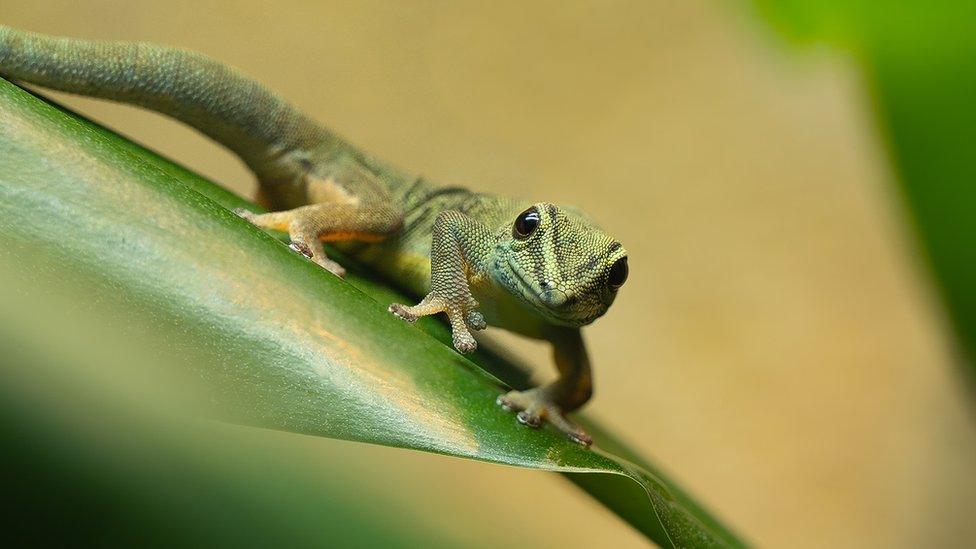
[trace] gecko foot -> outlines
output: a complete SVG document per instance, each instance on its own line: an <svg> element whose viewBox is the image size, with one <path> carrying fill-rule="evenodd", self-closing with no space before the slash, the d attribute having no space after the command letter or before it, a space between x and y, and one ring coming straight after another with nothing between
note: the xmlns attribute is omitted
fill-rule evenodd
<svg viewBox="0 0 976 549"><path fill-rule="evenodd" d="M551 398L542 387L525 391L511 391L498 397L497 403L507 411L518 411L517 418L520 423L535 428L539 427L543 421L547 421L565 434L572 440L580 445L588 447L593 443L592 438L579 426L567 419L559 406L552 402Z"/></svg>
<svg viewBox="0 0 976 549"><path fill-rule="evenodd" d="M340 264L328 258L322 246L322 242L313 234L294 230L289 226L290 241L289 248L317 264L337 276L343 277L346 271ZM260 228L282 229L283 222L277 221L282 215L295 215L290 212L273 212L269 214L256 214L243 208L237 208L232 211L239 216Z"/></svg>
<svg viewBox="0 0 976 549"><path fill-rule="evenodd" d="M453 344L456 350L462 353L468 353L474 351L477 347L477 343L469 330L482 330L486 328L486 323L482 314L472 309L477 305L474 301L462 307L452 305L449 301L431 293L416 306L408 306L394 303L389 306L388 311L408 322L415 322L419 317L431 315L443 312L447 315L451 325Z"/></svg>

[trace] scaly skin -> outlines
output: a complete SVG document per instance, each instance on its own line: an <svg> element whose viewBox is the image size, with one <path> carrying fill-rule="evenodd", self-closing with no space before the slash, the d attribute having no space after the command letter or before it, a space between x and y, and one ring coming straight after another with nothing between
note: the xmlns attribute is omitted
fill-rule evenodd
<svg viewBox="0 0 976 549"><path fill-rule="evenodd" d="M392 304L389 310L406 320L444 312L451 323L455 349L465 353L478 346L471 333L490 324L552 343L559 377L555 382L523 392L513 391L497 398L500 405L518 412L520 422L535 427L545 419L581 444L591 444L589 436L563 415L582 406L592 395L591 367L579 329L605 313L626 277L626 251L577 209L546 203L528 204L516 199L472 192L459 187L439 187L371 158L293 107L274 93L235 70L196 53L145 43L94 42L44 36L0 26L0 75L58 90L139 105L182 120L235 152L257 174L263 199L276 211L261 215L238 212L258 227L288 231L293 248L339 277L343 268L326 256L322 243L328 241L413 294L425 297L415 306Z"/></svg>

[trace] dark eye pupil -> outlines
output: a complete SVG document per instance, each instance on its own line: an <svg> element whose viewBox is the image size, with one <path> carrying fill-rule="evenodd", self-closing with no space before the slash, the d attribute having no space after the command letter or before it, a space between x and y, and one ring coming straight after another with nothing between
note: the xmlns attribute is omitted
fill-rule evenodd
<svg viewBox="0 0 976 549"><path fill-rule="evenodd" d="M532 234L540 224L540 217L538 212L534 207L525 211L518 216L513 227L514 231L514 236L517 238L526 238Z"/></svg>
<svg viewBox="0 0 976 549"><path fill-rule="evenodd" d="M608 284L614 288L620 288L626 281L629 273L629 269L626 256L615 261L610 270L608 277Z"/></svg>

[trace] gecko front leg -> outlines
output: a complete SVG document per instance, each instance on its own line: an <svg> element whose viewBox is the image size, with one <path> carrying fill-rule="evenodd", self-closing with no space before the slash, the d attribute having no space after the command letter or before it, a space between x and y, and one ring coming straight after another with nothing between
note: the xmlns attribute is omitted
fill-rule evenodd
<svg viewBox="0 0 976 549"><path fill-rule="evenodd" d="M442 312L447 314L451 326L454 346L460 353L472 352L478 345L469 330L483 330L486 326L484 318L476 309L478 305L470 290L469 277L484 272L484 264L492 246L491 234L487 227L458 211L442 211L437 217L433 226L430 260L431 264L431 290L418 305L391 304L388 310L410 323L421 317Z"/></svg>
<svg viewBox="0 0 976 549"><path fill-rule="evenodd" d="M519 422L532 427L537 427L545 420L580 444L586 446L592 445L592 439L582 428L566 418L564 414L582 406L592 396L592 380L589 359L579 330L571 328L552 328L549 338L553 345L553 354L560 377L550 384L523 391L511 391L498 397L498 404L508 410L517 410Z"/></svg>

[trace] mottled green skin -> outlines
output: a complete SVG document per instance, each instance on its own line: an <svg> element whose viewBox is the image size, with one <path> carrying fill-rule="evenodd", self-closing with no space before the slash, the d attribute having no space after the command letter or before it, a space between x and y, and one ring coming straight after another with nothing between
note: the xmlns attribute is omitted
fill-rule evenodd
<svg viewBox="0 0 976 549"><path fill-rule="evenodd" d="M551 342L560 378L550 385L504 395L498 401L508 408L521 410L519 420L534 426L547 419L579 442L589 444L589 437L562 414L587 402L592 391L589 361L578 329L604 314L617 293L606 281L613 263L627 254L621 246L576 209L476 193L458 187L440 187L370 157L314 121L263 86L225 65L196 53L145 43L93 42L37 35L0 26L0 74L54 89L145 106L185 122L237 153L259 178L263 198L276 212L261 215L241 214L260 227L288 230L294 248L339 276L343 268L327 258L321 241L334 241L341 249L424 300L416 306L392 305L390 310L408 321L427 314L446 313L453 327L455 347L466 353L477 346L469 331L483 329L486 323ZM539 227L527 238L515 238L512 227L515 217L532 205L539 212Z"/></svg>

